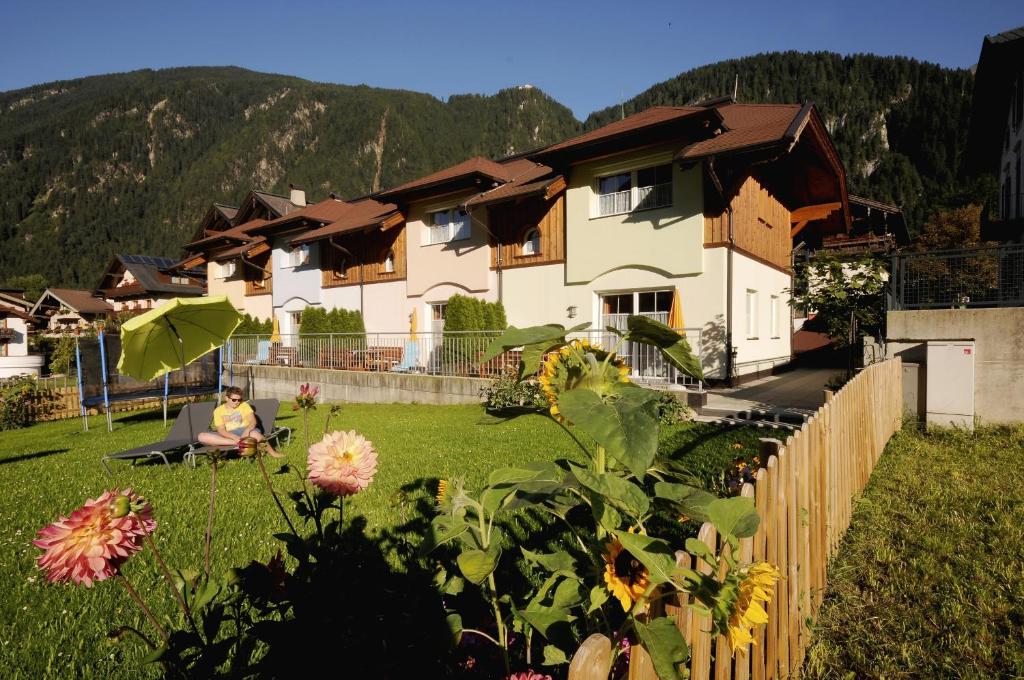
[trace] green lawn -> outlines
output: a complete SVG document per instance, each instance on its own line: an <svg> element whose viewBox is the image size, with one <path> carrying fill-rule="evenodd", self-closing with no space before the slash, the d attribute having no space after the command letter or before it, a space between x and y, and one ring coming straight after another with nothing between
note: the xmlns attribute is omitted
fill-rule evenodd
<svg viewBox="0 0 1024 680"><path fill-rule="evenodd" d="M890 442L856 508L852 525L829 572L829 586L805 668L809 678L1024 678L1024 492L1020 475L1024 441L1024 427L924 435L906 429Z"/></svg>
<svg viewBox="0 0 1024 680"><path fill-rule="evenodd" d="M92 418L89 432L82 432L80 419L39 424L23 430L0 433L0 467L5 491L0 511L0 586L5 594L0 603L0 664L5 678L76 677L91 678L139 671L141 652L134 642L115 645L105 641L106 632L120 624L148 628L124 591L109 580L91 588L47 584L34 563L40 551L29 543L39 529L115 485L130 486L151 500L158 521L157 542L172 566L200 568L210 480L208 464L193 470L181 465L112 463L115 479L108 478L98 462L102 455L160 439L165 431L158 413L144 412L116 417L112 434L107 432L101 418ZM535 415L496 425L479 425L482 411L478 406L372 405L351 404L332 420L331 429L356 429L373 441L379 452L379 470L370 488L346 505L346 518L365 517L367 543L379 542L380 569L395 576L403 571L402 560L394 552L395 539L417 543L423 523L414 521L440 479L463 475L470 487L481 485L491 469L539 458L578 457L576 445L552 420ZM219 471L213 562L213 572L271 557L281 545L271 535L286 528L266 492L257 465L234 459ZM740 450L732 447L738 442L751 452L764 431L686 424L663 428L663 450L685 460L695 473L710 483ZM172 604L145 551L125 564L124 573L164 616L174 615ZM283 448L291 465L304 465L301 416L284 405L277 422L297 429L291 445ZM272 476L279 492L297 488L294 475ZM321 406L312 419L311 430L321 432L327 409ZM155 667L142 668L143 675L155 675Z"/></svg>

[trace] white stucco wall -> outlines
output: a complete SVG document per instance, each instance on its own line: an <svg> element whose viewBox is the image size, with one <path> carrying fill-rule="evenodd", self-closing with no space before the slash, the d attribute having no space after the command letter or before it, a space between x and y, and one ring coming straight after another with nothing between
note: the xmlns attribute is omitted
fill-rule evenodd
<svg viewBox="0 0 1024 680"><path fill-rule="evenodd" d="M12 341L6 343L8 356L26 356L28 353L28 334L27 323L22 319L15 317L7 317L6 322L6 327L12 329L16 335ZM0 320L0 327L3 326L2 320Z"/></svg>
<svg viewBox="0 0 1024 680"><path fill-rule="evenodd" d="M440 284L449 284L462 292L485 292L490 286L490 251L487 233L480 223L487 224L487 210L478 209L472 213L470 238L441 244L426 245L427 220L430 213L454 207L476 192L462 192L415 203L410 206L406 224L407 233L407 292L410 297L426 297L430 289Z"/></svg>
<svg viewBox="0 0 1024 680"><path fill-rule="evenodd" d="M669 276L696 274L702 272L703 218L703 202L701 172L699 166L683 171L672 161L673 147L626 153L572 167L566 195L566 223L567 281L571 283L586 283L613 269L630 266L641 266ZM673 176L673 202L669 207L598 217L598 179L603 176L656 166L671 163Z"/></svg>
<svg viewBox="0 0 1024 680"><path fill-rule="evenodd" d="M766 369L790 361L791 345L789 296L785 291L791 284L791 276L739 253L734 253L733 317L734 321L733 343L737 350L736 360L737 364L736 372L738 376ZM748 337L747 318L747 290L756 291L757 310L754 337ZM772 295L779 297L776 325L779 337L771 338L770 311ZM715 249L725 252L725 248Z"/></svg>
<svg viewBox="0 0 1024 680"><path fill-rule="evenodd" d="M234 307L244 313L246 312L245 289L245 282L239 278L224 279L219 277L219 264L211 263L207 268L207 290L209 296L215 296L226 295Z"/></svg>
<svg viewBox="0 0 1024 680"><path fill-rule="evenodd" d="M368 333L378 333L407 332L409 328L409 316L417 301L408 299L404 280L367 284L363 288L362 312L365 326ZM360 286L355 285L322 289L321 297L323 305L328 310L338 308L352 310L360 310ZM419 311L421 321L423 309Z"/></svg>

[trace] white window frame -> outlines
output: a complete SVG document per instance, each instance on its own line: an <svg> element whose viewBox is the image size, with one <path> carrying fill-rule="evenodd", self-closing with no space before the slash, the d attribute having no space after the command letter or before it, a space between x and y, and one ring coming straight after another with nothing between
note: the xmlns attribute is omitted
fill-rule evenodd
<svg viewBox="0 0 1024 680"><path fill-rule="evenodd" d="M595 198L592 217L603 217L671 207L673 203L674 168L672 163L661 163L645 166L626 171L611 172L600 175L596 178L594 188ZM629 175L630 187L623 191L604 194L600 192L601 180L621 175ZM658 184L639 186L639 174L646 170L656 170L663 167L669 168L669 181ZM654 204L641 206L641 203L651 195L655 197ZM613 197L610 201L602 200L607 197Z"/></svg>
<svg viewBox="0 0 1024 680"><path fill-rule="evenodd" d="M758 291L751 289L746 289L746 335L748 340L758 340Z"/></svg>
<svg viewBox="0 0 1024 680"><path fill-rule="evenodd" d="M395 269L394 262L394 251L389 249L385 255L382 269L384 273L394 273Z"/></svg>
<svg viewBox="0 0 1024 680"><path fill-rule="evenodd" d="M533 227L525 233L522 243L521 252L523 256L541 255L541 250L540 246L541 242L541 237L539 228Z"/></svg>
<svg viewBox="0 0 1024 680"><path fill-rule="evenodd" d="M778 295L772 295L770 299L770 337L773 339L780 339L780 320L781 310L780 299Z"/></svg>
<svg viewBox="0 0 1024 680"><path fill-rule="evenodd" d="M237 263L233 260L230 260L218 263L218 278L223 279L227 279L233 276L237 273Z"/></svg>
<svg viewBox="0 0 1024 680"><path fill-rule="evenodd" d="M445 209L429 211L424 221L425 231L422 245L425 246L442 244L471 238L472 232L468 211L456 206ZM435 219L436 215L445 215L447 219L447 224L435 225ZM464 221L458 222L453 220L460 212L464 217Z"/></svg>
<svg viewBox="0 0 1024 680"><path fill-rule="evenodd" d="M302 245L291 248L286 254L284 267L297 267L305 265L309 263L310 253L310 249L308 245Z"/></svg>

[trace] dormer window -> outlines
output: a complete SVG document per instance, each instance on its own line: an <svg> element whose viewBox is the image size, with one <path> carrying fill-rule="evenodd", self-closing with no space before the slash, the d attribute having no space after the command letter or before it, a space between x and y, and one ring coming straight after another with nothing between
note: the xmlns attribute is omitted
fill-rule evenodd
<svg viewBox="0 0 1024 680"><path fill-rule="evenodd" d="M220 263L219 270L219 278L224 279L230 278L236 274L236 262L232 260Z"/></svg>
<svg viewBox="0 0 1024 680"><path fill-rule="evenodd" d="M527 231L522 242L522 255L527 256L536 255L540 254L540 234L539 229L533 228Z"/></svg>
<svg viewBox="0 0 1024 680"><path fill-rule="evenodd" d="M672 164L666 164L598 178L597 188L598 200L596 216L602 216L627 213L634 211L668 207L672 205Z"/></svg>
<svg viewBox="0 0 1024 680"><path fill-rule="evenodd" d="M309 262L309 245L302 245L292 248L288 253L286 266L295 267L303 266Z"/></svg>
<svg viewBox="0 0 1024 680"><path fill-rule="evenodd" d="M394 252L390 249L386 254L383 263L383 273L394 273Z"/></svg>
<svg viewBox="0 0 1024 680"><path fill-rule="evenodd" d="M471 234L469 216L463 208L453 208L448 210L434 212L428 214L426 239L424 245L430 245L444 243L452 241L469 239Z"/></svg>

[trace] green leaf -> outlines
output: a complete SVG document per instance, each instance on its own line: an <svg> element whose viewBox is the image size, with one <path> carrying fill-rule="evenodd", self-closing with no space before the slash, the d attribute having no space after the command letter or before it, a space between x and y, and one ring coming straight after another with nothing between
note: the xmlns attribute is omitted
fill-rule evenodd
<svg viewBox="0 0 1024 680"><path fill-rule="evenodd" d="M168 647L160 647L149 652L142 660L142 664L155 663L160 662L169 652Z"/></svg>
<svg viewBox="0 0 1024 680"><path fill-rule="evenodd" d="M431 523L431 529L420 546L420 554L425 555L437 548L458 538L470 530L463 518L455 518L450 515L438 515Z"/></svg>
<svg viewBox="0 0 1024 680"><path fill-rule="evenodd" d="M500 336L492 341L480 360L482 363L494 358L506 351L520 347L558 340L564 342L565 328L556 324L537 326L520 329L511 326Z"/></svg>
<svg viewBox="0 0 1024 680"><path fill-rule="evenodd" d="M642 316L630 316L627 320L627 326L629 330L626 337L630 340L656 346L666 358L681 371L696 379L703 380L703 373L699 358L694 355L686 338L659 321Z"/></svg>
<svg viewBox="0 0 1024 680"><path fill-rule="evenodd" d="M548 666L564 664L569 663L569 659L563 651L553 645L545 645L543 650L544 658L542 664Z"/></svg>
<svg viewBox="0 0 1024 680"><path fill-rule="evenodd" d="M676 626L673 619L669 617L660 617L646 624L638 620L634 620L634 625L641 642L648 652L658 676L663 680L681 680L682 676L679 671L679 665L685 663L689 658L689 649L681 633Z"/></svg>
<svg viewBox="0 0 1024 680"><path fill-rule="evenodd" d="M564 345L565 342L564 337L555 340L532 344L524 346L522 352L519 369L519 375L520 379L524 379L536 373L539 369L541 361L544 355Z"/></svg>
<svg viewBox="0 0 1024 680"><path fill-rule="evenodd" d="M533 552L525 548L521 548L524 556L529 562L539 565L550 572L557 572L576 573L576 567L575 561L571 555L566 551L562 550L555 553L546 554Z"/></svg>
<svg viewBox="0 0 1024 680"><path fill-rule="evenodd" d="M478 585L484 581L496 568L500 552L492 553L481 550L465 550L457 558L457 564L464 577L470 582Z"/></svg>
<svg viewBox="0 0 1024 680"><path fill-rule="evenodd" d="M565 578L557 586L553 597L552 606L566 610L571 609L582 604L584 596L582 589L582 584L574 578Z"/></svg>
<svg viewBox="0 0 1024 680"><path fill-rule="evenodd" d="M591 501L593 515L597 523L608 532L612 532L618 529L622 524L622 516L617 510L606 502L603 497L592 492L587 495Z"/></svg>
<svg viewBox="0 0 1024 680"><path fill-rule="evenodd" d="M551 627L559 623L569 623L575 618L563 610L552 607L536 605L531 605L525 609L519 610L513 610L514 615L523 620L539 632L546 638Z"/></svg>
<svg viewBox="0 0 1024 680"><path fill-rule="evenodd" d="M594 586L590 592L590 605L586 612L589 614L599 609L608 599L610 595L606 588L599 586Z"/></svg>
<svg viewBox="0 0 1024 680"><path fill-rule="evenodd" d="M753 536L757 530L760 520L755 508L754 499L749 497L732 497L728 498L717 499L708 506L709 519L715 526L719 534L742 538Z"/></svg>
<svg viewBox="0 0 1024 680"><path fill-rule="evenodd" d="M668 582L671 580L676 567L676 559L674 553L664 540L639 534L635 534L624 531L615 531L614 534L626 550L647 567L650 581L656 584Z"/></svg>
<svg viewBox="0 0 1024 680"><path fill-rule="evenodd" d="M657 448L658 424L648 391L631 386L632 390L624 387L612 403L604 402L597 393L583 388L570 390L561 394L558 401L559 410L568 419L604 447L608 454L628 467L641 480L654 458Z"/></svg>
<svg viewBox="0 0 1024 680"><path fill-rule="evenodd" d="M682 513L699 522L708 521L708 507L717 497L701 489L689 485L659 481L655 483L654 490L656 497L666 499L677 504Z"/></svg>
<svg viewBox="0 0 1024 680"><path fill-rule="evenodd" d="M481 494L480 501L486 512L492 515L500 509L515 492L515 488L495 488L491 487L484 490Z"/></svg>
<svg viewBox="0 0 1024 680"><path fill-rule="evenodd" d="M712 549L704 542L694 537L686 538L685 545L685 549L692 554L703 559L707 564L714 564L716 561L716 557Z"/></svg>
<svg viewBox="0 0 1024 680"><path fill-rule="evenodd" d="M601 495L608 501L627 512L636 519L640 519L646 515L649 509L649 500L645 492L639 486L612 473L607 473L599 475L585 468L576 467L572 470L580 483L592 491Z"/></svg>
<svg viewBox="0 0 1024 680"><path fill-rule="evenodd" d="M216 579L211 579L204 584L199 589L193 605L193 609L201 609L204 607L217 596L221 589L220 583Z"/></svg>
<svg viewBox="0 0 1024 680"><path fill-rule="evenodd" d="M459 644L461 640L463 629L463 624L461 616L457 613L454 612L447 615L446 620L449 630L452 634L455 645Z"/></svg>

